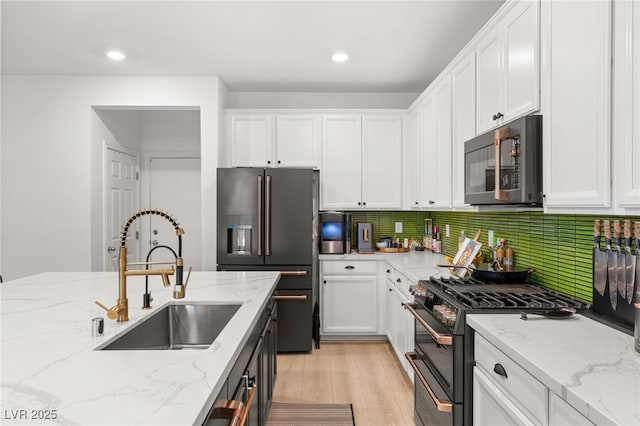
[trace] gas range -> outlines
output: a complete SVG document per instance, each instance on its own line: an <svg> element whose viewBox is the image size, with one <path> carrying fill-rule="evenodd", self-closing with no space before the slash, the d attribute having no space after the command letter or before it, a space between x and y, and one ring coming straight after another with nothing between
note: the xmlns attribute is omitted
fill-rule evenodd
<svg viewBox="0 0 640 426"><path fill-rule="evenodd" d="M464 315L474 313L514 313L550 310L562 308L570 308L578 311L588 309L589 305L544 287L528 283L508 284L488 283L471 278L444 277L438 278L433 277L428 280L422 280L410 287L410 291L413 295L415 303L419 303L432 312L435 317L454 334L464 334Z"/></svg>
<svg viewBox="0 0 640 426"><path fill-rule="evenodd" d="M448 425L461 426L472 424L474 345L474 333L466 324L466 315L482 313L529 313L567 308L579 311L588 309L589 305L546 288L529 283L507 284L487 283L471 278L433 278L422 280L409 288L414 297L414 303L405 304L405 308L415 319L414 352L405 355L416 373L415 388L415 413L414 418L416 425Z"/></svg>

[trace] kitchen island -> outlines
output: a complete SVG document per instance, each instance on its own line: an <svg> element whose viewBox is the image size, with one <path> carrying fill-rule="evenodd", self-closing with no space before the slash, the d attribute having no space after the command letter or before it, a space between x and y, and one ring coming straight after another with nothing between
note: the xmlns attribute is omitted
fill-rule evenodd
<svg viewBox="0 0 640 426"><path fill-rule="evenodd" d="M115 304L118 294L118 273L44 273L4 283L0 286L1 306L1 338L2 424L163 424L167 425L203 423L248 337L249 332L257 323L279 279L279 272L193 272L187 288L186 297L178 302L201 301L217 303L239 303L243 304L209 348L196 350L155 350L99 351L94 349L119 335L162 306L172 301L173 286L163 288L158 277L149 278L149 289L154 299L151 310L141 310L145 277L128 278L129 321L121 323L106 319L106 312L95 304L96 299L108 306ZM91 319L95 317L105 317L104 335L93 337L91 331Z"/></svg>
<svg viewBox="0 0 640 426"><path fill-rule="evenodd" d="M521 320L520 315L504 314L481 314L467 316L467 322L476 332L476 345L480 336L497 349L490 358L492 367L502 353L511 360L539 382L548 394L548 405L549 424L560 424L558 412L577 412L572 424L619 425L640 425L640 355L633 350L633 337L581 315L559 320L529 314L528 320ZM531 410L539 401L542 408L547 407L547 402L528 398L520 409ZM501 384L511 379L498 376L494 371L488 371L493 383ZM512 380L518 380L514 372ZM509 374L509 367L505 366Z"/></svg>

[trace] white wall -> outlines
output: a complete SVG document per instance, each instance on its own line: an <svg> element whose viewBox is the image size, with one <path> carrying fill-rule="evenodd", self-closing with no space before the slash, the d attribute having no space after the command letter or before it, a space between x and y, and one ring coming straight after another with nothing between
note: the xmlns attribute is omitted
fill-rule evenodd
<svg viewBox="0 0 640 426"><path fill-rule="evenodd" d="M344 108L367 109L404 109L409 107L416 99L420 93L350 93L328 92L228 92L227 98L224 104L224 108Z"/></svg>
<svg viewBox="0 0 640 426"><path fill-rule="evenodd" d="M101 204L101 147L91 141L92 106L129 106L136 109L147 107L187 107L200 109L201 117L202 198L203 268L215 269L215 168L218 162L219 81L217 77L128 77L84 76L24 76L2 75L2 150L1 167L2 271L5 280L46 271L92 271L91 254L103 249L92 244L96 232L102 232L102 218L96 215L96 204Z"/></svg>
<svg viewBox="0 0 640 426"><path fill-rule="evenodd" d="M140 129L140 150L143 152L178 151L187 152L199 152L201 136L200 133L200 110L147 110L138 112L140 117L139 127Z"/></svg>

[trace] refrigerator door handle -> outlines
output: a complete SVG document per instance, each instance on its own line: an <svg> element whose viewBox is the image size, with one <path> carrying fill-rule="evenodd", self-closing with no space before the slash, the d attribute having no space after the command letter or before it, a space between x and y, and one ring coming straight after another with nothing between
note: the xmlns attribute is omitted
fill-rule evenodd
<svg viewBox="0 0 640 426"><path fill-rule="evenodd" d="M265 245L266 247L265 252L266 256L271 256L271 231L270 227L271 221L270 222L271 210L271 176L267 174L266 181L266 207L265 214L266 218L265 223L266 221Z"/></svg>
<svg viewBox="0 0 640 426"><path fill-rule="evenodd" d="M262 223L263 201L263 194L262 190L263 184L263 176L259 174L258 179L258 221L257 225L258 229L258 256L262 256L263 245L262 234Z"/></svg>

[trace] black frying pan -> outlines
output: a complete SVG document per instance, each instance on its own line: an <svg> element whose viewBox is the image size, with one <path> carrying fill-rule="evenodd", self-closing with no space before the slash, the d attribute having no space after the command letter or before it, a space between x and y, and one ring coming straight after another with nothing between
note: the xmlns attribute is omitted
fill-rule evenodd
<svg viewBox="0 0 640 426"><path fill-rule="evenodd" d="M532 271L532 269L521 269L499 270L493 264L483 263L468 269L471 273L471 277L484 282L490 282L499 284L504 283L520 283L527 282Z"/></svg>
<svg viewBox="0 0 640 426"><path fill-rule="evenodd" d="M471 273L471 277L480 281L499 284L517 284L527 282L533 269L519 270L521 269L500 270L495 264L485 263L478 264L480 265L465 268ZM451 265L439 265L437 266L450 267L454 267Z"/></svg>

